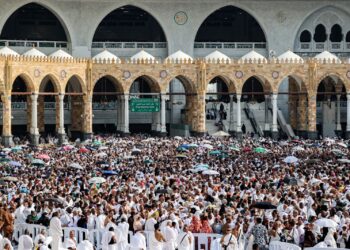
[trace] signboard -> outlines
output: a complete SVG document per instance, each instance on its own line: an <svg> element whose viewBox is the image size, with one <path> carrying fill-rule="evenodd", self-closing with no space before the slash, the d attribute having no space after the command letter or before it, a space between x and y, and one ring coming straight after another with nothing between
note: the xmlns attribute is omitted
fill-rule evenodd
<svg viewBox="0 0 350 250"><path fill-rule="evenodd" d="M159 98L140 98L138 99L131 99L130 102L130 108L131 112L159 112L160 110L160 105Z"/></svg>

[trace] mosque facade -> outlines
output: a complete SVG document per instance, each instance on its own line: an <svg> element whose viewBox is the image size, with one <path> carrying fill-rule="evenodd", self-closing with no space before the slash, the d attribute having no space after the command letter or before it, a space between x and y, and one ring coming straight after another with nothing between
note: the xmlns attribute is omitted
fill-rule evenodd
<svg viewBox="0 0 350 250"><path fill-rule="evenodd" d="M20 0L7 1L1 0L0 19L0 79L2 140L5 145L11 144L14 135L29 134L34 144L38 143L40 135L57 134L62 142L66 136L88 138L94 133L113 132L124 134L147 132L163 135L193 135L212 134L221 130L238 137L247 132L274 137L289 137L350 136L350 4L346 1L286 1L282 0L240 1L174 0L121 1L69 0L65 1L43 0L32 1ZM157 103L158 108L149 113L134 109L134 99Z"/></svg>

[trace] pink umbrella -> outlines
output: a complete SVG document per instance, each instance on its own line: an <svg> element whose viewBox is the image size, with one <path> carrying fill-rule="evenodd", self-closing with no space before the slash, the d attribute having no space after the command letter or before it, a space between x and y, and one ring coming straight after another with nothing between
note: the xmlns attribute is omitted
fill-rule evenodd
<svg viewBox="0 0 350 250"><path fill-rule="evenodd" d="M67 145L62 147L64 149L62 150L68 151L73 149L74 147L70 145Z"/></svg>
<svg viewBox="0 0 350 250"><path fill-rule="evenodd" d="M50 160L50 156L49 156L46 154L40 154L36 157L39 159L46 160Z"/></svg>

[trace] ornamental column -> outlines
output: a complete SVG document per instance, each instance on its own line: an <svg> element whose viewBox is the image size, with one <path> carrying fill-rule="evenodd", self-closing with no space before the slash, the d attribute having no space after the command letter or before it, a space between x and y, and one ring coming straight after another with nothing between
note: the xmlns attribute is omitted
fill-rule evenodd
<svg viewBox="0 0 350 250"><path fill-rule="evenodd" d="M311 139L315 140L318 137L316 124L316 95L312 96L309 96L308 99L308 138Z"/></svg>
<svg viewBox="0 0 350 250"><path fill-rule="evenodd" d="M89 95L83 97L84 111L82 115L81 114L83 121L83 132L82 136L83 140L91 139L92 137L92 127L93 121L92 102L92 95L87 94Z"/></svg>
<svg viewBox="0 0 350 250"><path fill-rule="evenodd" d="M277 94L272 94L271 98L272 104L272 110L273 108L272 117L272 130L271 137L274 139L278 139L278 132L277 115Z"/></svg>
<svg viewBox="0 0 350 250"><path fill-rule="evenodd" d="M3 122L2 139L2 143L5 147L9 147L13 145L13 144L11 127L12 117L11 96L7 96L3 95L1 97L3 105Z"/></svg>
<svg viewBox="0 0 350 250"><path fill-rule="evenodd" d="M237 113L237 119L236 136L239 139L243 138L242 137L242 133L241 126L242 128L241 119L241 94L237 94L236 96L237 102L237 106L236 104L237 110L236 109Z"/></svg>
<svg viewBox="0 0 350 250"><path fill-rule="evenodd" d="M234 119L233 102L233 97L232 95L228 96L230 97L230 104L229 108L230 106L229 113L230 111L229 116L229 132L231 135L234 134L235 130Z"/></svg>
<svg viewBox="0 0 350 250"><path fill-rule="evenodd" d="M341 124L340 109L340 103L341 105L340 100L341 96L339 93L337 96L337 107L336 122L336 133L339 137L341 134Z"/></svg>
<svg viewBox="0 0 350 250"><path fill-rule="evenodd" d="M264 135L265 137L269 137L270 135L270 130L269 113L269 103L270 97L269 95L265 95L265 118L264 116L265 121L263 122L265 122L264 127Z"/></svg>
<svg viewBox="0 0 350 250"><path fill-rule="evenodd" d="M127 135L130 134L129 129L129 95L130 94L126 93L122 96L123 108L123 114L122 133L123 135Z"/></svg>
<svg viewBox="0 0 350 250"><path fill-rule="evenodd" d="M166 126L166 101L165 97L167 97L163 94L161 94L161 117L160 121L161 119L160 130L160 134L161 136L165 136L167 135Z"/></svg>
<svg viewBox="0 0 350 250"><path fill-rule="evenodd" d="M37 110L38 102L37 104L38 97L38 93L32 93L31 98L32 103L31 104L31 109L32 107L31 114L31 127L30 131L31 139L31 144L35 146L39 144L39 140L40 134L39 134L37 118L38 114Z"/></svg>
<svg viewBox="0 0 350 250"><path fill-rule="evenodd" d="M59 123L58 134L59 144L61 144L65 142L66 138L65 130L64 125L64 93L59 93L59 97L58 95L59 101Z"/></svg>
<svg viewBox="0 0 350 250"><path fill-rule="evenodd" d="M346 135L346 139L350 139L350 93L347 93L347 120Z"/></svg>

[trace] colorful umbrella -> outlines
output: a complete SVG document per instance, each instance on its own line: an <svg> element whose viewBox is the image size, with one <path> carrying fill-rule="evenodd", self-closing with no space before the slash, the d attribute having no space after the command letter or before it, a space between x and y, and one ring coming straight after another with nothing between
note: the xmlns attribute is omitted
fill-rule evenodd
<svg viewBox="0 0 350 250"><path fill-rule="evenodd" d="M254 152L259 153L265 153L268 151L264 148L262 147L258 147L254 149Z"/></svg>
<svg viewBox="0 0 350 250"><path fill-rule="evenodd" d="M5 176L7 177L2 177L0 180L4 181L17 182L18 180L18 178L17 177L9 176Z"/></svg>
<svg viewBox="0 0 350 250"><path fill-rule="evenodd" d="M211 151L210 150L209 155L220 155L221 153L221 151L219 150L213 150L215 151Z"/></svg>
<svg viewBox="0 0 350 250"><path fill-rule="evenodd" d="M178 147L176 150L179 152L186 152L189 150L187 149L182 147Z"/></svg>
<svg viewBox="0 0 350 250"><path fill-rule="evenodd" d="M84 148L80 148L79 151L81 153L89 153L89 150L87 148L83 147Z"/></svg>
<svg viewBox="0 0 350 250"><path fill-rule="evenodd" d="M91 184L100 184L106 182L106 179L102 177L95 177L91 178L88 182Z"/></svg>
<svg viewBox="0 0 350 250"><path fill-rule="evenodd" d="M19 162L15 161L10 161L8 164L15 167L20 167L23 165Z"/></svg>
<svg viewBox="0 0 350 250"><path fill-rule="evenodd" d="M116 171L110 170L104 170L103 169L102 174L108 176L113 175L117 175L118 173Z"/></svg>
<svg viewBox="0 0 350 250"><path fill-rule="evenodd" d="M46 160L50 160L50 156L46 154L40 154L36 157L39 159Z"/></svg>
<svg viewBox="0 0 350 250"><path fill-rule="evenodd" d="M77 163L73 163L68 166L71 168L82 170L85 169L79 164Z"/></svg>
<svg viewBox="0 0 350 250"><path fill-rule="evenodd" d="M39 165L37 166L44 165L45 165L45 162L39 159L36 159L32 160L31 164L34 165Z"/></svg>
<svg viewBox="0 0 350 250"><path fill-rule="evenodd" d="M16 147L12 147L11 150L14 152L21 151L22 149L22 147L20 146L14 146Z"/></svg>
<svg viewBox="0 0 350 250"><path fill-rule="evenodd" d="M287 156L283 161L288 164L290 164L298 162L299 160L297 157L293 156Z"/></svg>
<svg viewBox="0 0 350 250"><path fill-rule="evenodd" d="M0 162L8 162L12 160L8 158L0 158Z"/></svg>
<svg viewBox="0 0 350 250"><path fill-rule="evenodd" d="M201 173L204 175L219 175L220 173L214 170L206 170Z"/></svg>
<svg viewBox="0 0 350 250"><path fill-rule="evenodd" d="M184 159L189 158L185 155L183 154L180 154L176 155L176 158L180 159Z"/></svg>

